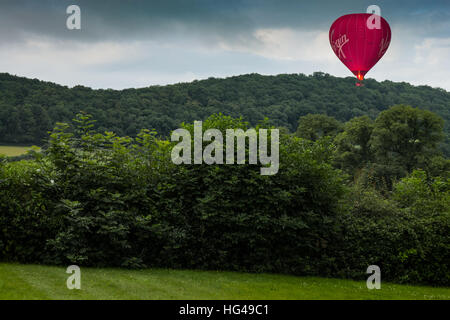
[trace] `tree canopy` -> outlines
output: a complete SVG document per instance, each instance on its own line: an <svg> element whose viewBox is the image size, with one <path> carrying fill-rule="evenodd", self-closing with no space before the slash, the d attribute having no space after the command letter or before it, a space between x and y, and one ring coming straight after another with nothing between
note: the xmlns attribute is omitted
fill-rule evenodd
<svg viewBox="0 0 450 320"><path fill-rule="evenodd" d="M204 80L165 86L153 86L139 89L113 90L95 90L81 86L70 88L47 82L22 78L6 74L0 74L0 142L42 144L42 140L57 122L69 122L78 112L83 111L92 114L97 121L98 132L112 131L121 136L135 136L143 128L154 129L165 137L181 123L205 119L212 114L221 113L237 118L242 116L244 120L255 126L266 117L270 119L272 125L285 128L291 132L296 132L299 118L311 114L323 114L344 122L356 117L367 116L371 119L375 119L379 113L394 105L403 104L434 112L445 120L445 139L440 146L446 155L450 156L450 93L445 90L388 81L378 82L372 79L367 79L364 87L355 87L353 78L340 78L321 73L315 73L309 76L302 74L286 74L275 76L264 76L256 74L243 75L221 79L211 78Z"/></svg>

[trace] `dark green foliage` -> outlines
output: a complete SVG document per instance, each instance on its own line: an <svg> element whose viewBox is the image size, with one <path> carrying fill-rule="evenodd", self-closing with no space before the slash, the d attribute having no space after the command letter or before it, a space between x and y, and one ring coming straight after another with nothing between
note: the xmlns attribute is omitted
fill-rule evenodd
<svg viewBox="0 0 450 320"><path fill-rule="evenodd" d="M326 115L320 114L309 114L305 116L300 117L296 135L302 138L314 141L327 136L334 138L342 129L342 124L334 118Z"/></svg>
<svg viewBox="0 0 450 320"><path fill-rule="evenodd" d="M122 139L113 136L95 134L79 127L89 127L86 116L76 131L82 135L77 139L61 125L52 135L47 153L60 178L56 182L64 192L58 200L66 211L64 215L64 227L47 243L49 251L55 253L55 262L76 263L91 265L140 266L145 265L192 268L222 268L234 270L271 271L313 274L325 264L328 253L323 248L336 228L333 218L337 211L337 204L344 189L341 176L325 159L331 155L330 145L325 140L315 143L284 135L280 154L282 166L276 176L262 176L258 165L211 166L205 165L174 166L168 158L149 158L156 145L162 157L168 155L168 144L156 140L154 145L146 144L145 149L128 139L129 145L125 147ZM247 128L247 123L224 116L213 116L204 123L203 128ZM144 134L145 139L155 139L150 135Z"/></svg>
<svg viewBox="0 0 450 320"><path fill-rule="evenodd" d="M51 83L17 77L6 74L0 74L0 141L12 143L32 143L40 145L50 129L58 122L69 122L81 109L95 116L98 132L112 131L121 136L135 136L141 128L156 129L161 135L166 136L181 123L205 119L212 114L221 112L236 118L241 116L253 126L268 116L276 127L285 127L292 132L296 132L299 117L309 114L325 114L343 122L366 115L373 119L382 111L395 104L406 104L436 113L446 121L445 133L447 138L441 146L446 156L450 156L450 94L444 90L423 86L415 87L406 83L396 83L389 81L378 82L367 78L364 87L355 87L353 78L337 78L321 72L310 76L299 74L268 76L253 74L220 79L211 78L207 80L164 86L154 86L140 89L114 90L93 90L79 85L71 89Z"/></svg>
<svg viewBox="0 0 450 320"><path fill-rule="evenodd" d="M434 113L404 105L392 106L389 110L384 111L377 117L372 134L370 144L376 158L377 163L402 167L408 172L430 161L432 157L437 155L437 147L444 137L443 132L444 121Z"/></svg>
<svg viewBox="0 0 450 320"><path fill-rule="evenodd" d="M275 176L261 176L259 165L193 165L177 167L177 174L166 178L163 182L165 195L157 202L165 205L157 210L169 216L175 215L171 221L170 229L178 231L172 239L174 249L166 252L163 261L174 261L170 265L186 267L240 270L287 272L301 274L313 274L325 266L330 254L322 245L328 242L336 227L334 219L338 209L337 204L344 190L341 175L324 159L332 153L329 143L322 141L315 143L285 135L282 139L280 149L280 171ZM225 117L213 117L204 122L203 129L215 128L224 130L231 127L247 129L248 124ZM167 216L161 218L167 222Z"/></svg>
<svg viewBox="0 0 450 320"><path fill-rule="evenodd" d="M373 161L373 152L370 147L370 141L374 127L373 121L367 116L363 116L352 119L346 123L342 132L336 136L335 141L337 148L337 157L336 162L340 168L344 169L350 173L355 174L358 169L361 169Z"/></svg>
<svg viewBox="0 0 450 320"><path fill-rule="evenodd" d="M444 137L443 128L444 124L443 119L431 112L403 105L396 105L381 113L374 121L366 116L354 118L345 123L343 131L335 137L334 142L337 147L335 161L335 165L351 174L354 178L366 185L371 185L386 191L391 190L393 182L404 177L416 169L423 169L433 176L448 176L450 162L442 156L438 146Z"/></svg>
<svg viewBox="0 0 450 320"><path fill-rule="evenodd" d="M417 170L413 172L410 176L404 179L394 186L393 198L401 208L403 208L412 217L411 221L416 235L415 242L410 243L410 248L401 254L402 263L407 266L416 266L416 272L408 272L406 280L412 281L427 281L439 283L450 283L450 208L450 178L428 177L424 171Z"/></svg>
<svg viewBox="0 0 450 320"><path fill-rule="evenodd" d="M426 179L417 180L415 172L411 178L406 178L394 186L395 190L393 200L387 199L376 190L356 185L352 187L352 191L346 201L350 206L350 210L342 215L341 221L342 227L342 239L334 242L338 244L335 249L338 254L338 272L343 276L354 276L359 274L361 278L368 265L377 265L381 268L384 279L410 283L432 283L444 285L450 285L450 271L448 261L450 261L450 240L448 236L450 231L450 195L448 184L444 186L439 184L441 189L431 199L429 194ZM410 197L416 199L410 203Z"/></svg>
<svg viewBox="0 0 450 320"><path fill-rule="evenodd" d="M142 130L135 138L119 137L110 132L98 133L94 130L96 124L88 114L78 114L73 128L62 122L54 129L44 152L35 154L35 160L0 163L0 260L98 266L196 268L288 273L301 275L340 276L365 278L366 267L375 263L381 267L383 279L408 282L421 282L448 285L449 184L447 178L427 177L421 170L394 184L392 199L369 188L357 185L349 189L345 183L346 176L334 166L336 152L330 136L311 141L283 133L280 140L280 167L277 175L261 176L259 165L173 165L169 155L175 143L158 138L155 131ZM250 124L242 120L222 115L213 115L203 122L203 129L249 128ZM256 128L269 128L267 120ZM184 125L185 129L192 130L192 125Z"/></svg>
<svg viewBox="0 0 450 320"><path fill-rule="evenodd" d="M45 258L46 253L44 249L48 235L52 234L59 223L59 219L56 215L56 201L51 200L56 197L56 187L52 181L52 176L48 174L47 167L36 162L15 162L9 163L3 160L0 164L0 258L11 257L16 261L37 262Z"/></svg>

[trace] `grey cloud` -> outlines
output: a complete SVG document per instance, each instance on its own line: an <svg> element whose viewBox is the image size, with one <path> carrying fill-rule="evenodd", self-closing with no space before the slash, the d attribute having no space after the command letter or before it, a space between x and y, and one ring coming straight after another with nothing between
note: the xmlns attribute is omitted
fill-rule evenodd
<svg viewBox="0 0 450 320"><path fill-rule="evenodd" d="M328 28L332 21L343 14L351 12L364 12L368 5L373 4L373 0L330 0L326 1L284 0L224 0L220 1L214 0L110 0L106 1L90 0L2 0L0 4L0 40L5 41L19 41L31 34L42 36L80 41L163 39L174 37L197 37L207 42L226 41L237 42L256 41L251 37L256 28L274 28L281 27L300 28L305 30L324 29ZM382 0L376 3L381 6L383 15L391 22L410 25L414 32L431 33L448 36L448 23L450 16L450 2L437 0L433 1L403 0L396 1ZM69 4L78 4L82 10L82 30L74 32L65 28L66 15L65 10Z"/></svg>

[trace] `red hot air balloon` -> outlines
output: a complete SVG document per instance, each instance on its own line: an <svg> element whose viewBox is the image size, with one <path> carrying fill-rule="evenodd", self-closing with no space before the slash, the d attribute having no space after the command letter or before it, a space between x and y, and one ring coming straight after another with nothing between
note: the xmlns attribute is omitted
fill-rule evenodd
<svg viewBox="0 0 450 320"><path fill-rule="evenodd" d="M332 24L329 34L329 39L333 50L338 57L350 70L355 75L359 81L363 80L366 74L382 57L388 49L391 39L391 30L389 25L385 19L380 16L373 14L362 13L358 14L353 14L345 15L339 18ZM360 81L356 84L360 86Z"/></svg>

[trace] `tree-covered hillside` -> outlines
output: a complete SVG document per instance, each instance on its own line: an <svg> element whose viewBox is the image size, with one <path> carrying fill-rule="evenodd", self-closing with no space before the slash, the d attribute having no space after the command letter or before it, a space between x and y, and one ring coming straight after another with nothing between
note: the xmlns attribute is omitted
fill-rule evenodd
<svg viewBox="0 0 450 320"><path fill-rule="evenodd" d="M178 127L181 122L189 122L206 118L210 115L218 112L235 117L241 116L254 125L267 116L275 126L285 127L292 132L296 131L299 118L310 113L320 113L332 116L341 121L347 121L355 117L366 115L373 119L382 111L395 104L404 104L435 112L445 120L445 128L446 140L442 147L446 155L450 156L450 93L445 90L388 81L378 82L371 79L365 80L365 87L354 87L354 78L340 78L320 73L309 76L298 74L267 76L252 74L220 79L211 78L206 80L163 86L154 86L139 89L113 90L95 90L80 86L70 88L43 81L28 79L0 73L0 141L8 143L28 143L41 144L43 139L56 122L69 122L79 110L87 112L97 118L97 128L101 131L113 131L122 136L127 135L133 136L142 128L153 128L163 135Z"/></svg>

